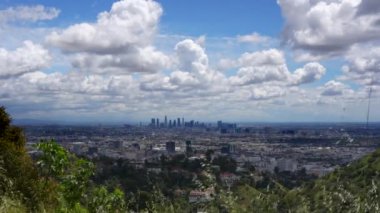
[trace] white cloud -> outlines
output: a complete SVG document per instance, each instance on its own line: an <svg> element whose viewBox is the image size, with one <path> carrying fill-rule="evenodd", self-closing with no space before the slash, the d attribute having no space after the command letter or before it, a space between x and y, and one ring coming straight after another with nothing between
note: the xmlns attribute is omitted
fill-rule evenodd
<svg viewBox="0 0 380 213"><path fill-rule="evenodd" d="M58 72L50 73L37 72L27 73L17 78L13 78L2 81L0 96L7 94L20 102L27 103L34 103L55 102L55 104L61 104L64 106L70 105L71 102L84 102L87 100L92 100L86 105L99 104L95 102L107 100L110 103L117 100L119 95L126 99L133 99L137 94L137 84L134 82L132 77L126 75L120 76L108 75L110 76L98 75L86 75L76 72L71 72L63 74Z"/></svg>
<svg viewBox="0 0 380 213"><path fill-rule="evenodd" d="M103 12L99 14L96 23L83 23L73 25L64 30L51 33L46 39L49 44L59 48L65 53L70 54L74 54L72 65L76 68L89 72L100 73L110 73L127 74L133 72L146 72L150 73L159 71L170 66L170 61L168 57L158 50L152 45L158 26L159 19L162 14L162 8L157 2L150 0L124 0L113 3L110 12Z"/></svg>
<svg viewBox="0 0 380 213"><path fill-rule="evenodd" d="M260 87L256 87L251 90L250 100L266 100L284 96L286 94L284 89L283 87L275 86L264 86Z"/></svg>
<svg viewBox="0 0 380 213"><path fill-rule="evenodd" d="M279 0L278 2L282 10L282 13L285 18L285 23L284 38L285 42L296 50L296 58L303 60L314 60L334 56L339 56L349 49L353 44L371 41L379 39L380 29L378 22L380 17L380 13L368 13L365 15L358 15L358 10L367 4L368 0L333 0Z"/></svg>
<svg viewBox="0 0 380 213"><path fill-rule="evenodd" d="M34 22L42 20L51 20L55 18L59 15L60 11L60 10L57 9L52 7L45 7L41 5L37 5L33 6L23 6L11 7L4 10L0 10L0 23L4 23L20 21L25 22Z"/></svg>
<svg viewBox="0 0 380 213"><path fill-rule="evenodd" d="M324 96L340 96L348 93L352 93L353 91L349 89L350 88L346 85L340 82L334 80L330 80L332 81L328 81L321 89L322 89L321 95Z"/></svg>
<svg viewBox="0 0 380 213"><path fill-rule="evenodd" d="M311 63L309 63L303 66L305 67L301 68L295 70L292 76L292 83L297 85L306 83L310 83L320 79L326 73L326 69L320 64L315 62Z"/></svg>
<svg viewBox="0 0 380 213"><path fill-rule="evenodd" d="M351 49L351 50L348 55L347 53L346 59L349 63L349 67L350 71L353 71L359 73L371 72L376 73L380 73L380 47L376 46L375 47L361 46L355 46L355 47Z"/></svg>
<svg viewBox="0 0 380 213"><path fill-rule="evenodd" d="M109 54L103 55L91 54L83 53L77 54L73 57L72 64L74 68L77 68L83 71L91 73L105 74L109 73L118 74L127 74L131 72L136 72L153 73L161 70L170 66L171 62L169 58L164 54L160 52L155 50L152 46L147 46L149 47L140 48L135 51L123 54Z"/></svg>
<svg viewBox="0 0 380 213"><path fill-rule="evenodd" d="M265 42L269 40L269 38L265 36L263 36L256 32L253 33L248 35L241 35L237 36L237 40L238 42L249 43L258 43Z"/></svg>
<svg viewBox="0 0 380 213"><path fill-rule="evenodd" d="M169 81L171 80L169 76L167 76L160 74L152 74L150 75L144 75L141 80L140 83L140 89L143 91L148 92L173 91L177 89L179 87L171 82Z"/></svg>
<svg viewBox="0 0 380 213"><path fill-rule="evenodd" d="M221 60L218 65L230 68L236 67L239 68L236 76L229 77L230 82L234 85L245 85L266 83L270 82L275 83L283 83L284 85L297 85L314 82L320 79L325 74L326 70L321 64L314 62L304 65L303 68L296 69L293 73L289 72L283 51L275 49L266 50L250 53L245 53L237 60Z"/></svg>
<svg viewBox="0 0 380 213"><path fill-rule="evenodd" d="M190 72L199 74L204 73L205 73L208 67L208 57L205 52L203 48L198 44L192 40L188 39L187 39L180 42L175 46L175 50L177 58L178 69L185 72Z"/></svg>
<svg viewBox="0 0 380 213"><path fill-rule="evenodd" d="M34 43L30 41L25 41L22 46L12 51L9 51L0 47L0 78L6 78L21 75L29 72L33 72L47 67L51 59L49 52L40 45Z"/></svg>
<svg viewBox="0 0 380 213"><path fill-rule="evenodd" d="M175 54L173 70L169 75L158 74L145 77L141 83L141 89L148 91L154 90L172 91L178 93L194 93L188 96L194 95L198 91L207 94L210 92L222 91L228 90L225 76L219 72L214 70L209 67L209 60L204 48L194 40L186 39L185 40L178 42L174 48Z"/></svg>
<svg viewBox="0 0 380 213"><path fill-rule="evenodd" d="M170 74L170 78L169 80L171 84L175 85L179 85L187 87L192 87L196 86L200 84L200 83L201 82L188 72L175 71Z"/></svg>
<svg viewBox="0 0 380 213"><path fill-rule="evenodd" d="M161 6L157 3L151 0L123 0L114 3L110 11L100 13L96 23L86 23L76 24L60 32L55 32L47 37L47 41L53 45L58 47L65 51L72 52L85 52L99 54L111 54L132 51L139 47L144 47L149 45L157 29L157 25L162 12Z"/></svg>
<svg viewBox="0 0 380 213"><path fill-rule="evenodd" d="M250 53L245 53L237 60L236 64L240 67L238 71L236 76L230 77L230 82L234 85L240 85L257 84L266 82L277 81L287 81L290 74L285 61L284 54L280 51L276 49L271 49Z"/></svg>
<svg viewBox="0 0 380 213"><path fill-rule="evenodd" d="M348 63L342 67L343 75L340 79L343 80L351 80L356 82L362 85L380 85L380 49L378 46L366 45L354 45L347 54L345 58Z"/></svg>
<svg viewBox="0 0 380 213"><path fill-rule="evenodd" d="M380 2L377 0L362 0L362 1L358 8L357 15L365 15L377 13L380 11Z"/></svg>
<svg viewBox="0 0 380 213"><path fill-rule="evenodd" d="M275 67L269 66L262 66L260 67L246 67L240 68L237 74L237 76L233 76L229 79L233 85L240 85L257 84L266 82L277 81L282 81L287 79L288 77L286 73L288 72L286 66L279 66Z"/></svg>

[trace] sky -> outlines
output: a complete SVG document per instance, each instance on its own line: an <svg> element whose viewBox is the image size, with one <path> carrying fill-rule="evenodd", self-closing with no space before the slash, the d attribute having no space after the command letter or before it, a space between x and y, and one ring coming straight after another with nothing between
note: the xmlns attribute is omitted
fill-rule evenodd
<svg viewBox="0 0 380 213"><path fill-rule="evenodd" d="M184 117L189 120L212 121L220 120L238 122L366 122L370 96L369 121L380 122L380 0L225 0L176 0L123 0L119 1L101 0L62 1L54 0L2 0L0 4L0 105L5 106L14 119L27 119L72 122L122 123L147 122L154 117L163 118L166 114L169 118Z"/></svg>

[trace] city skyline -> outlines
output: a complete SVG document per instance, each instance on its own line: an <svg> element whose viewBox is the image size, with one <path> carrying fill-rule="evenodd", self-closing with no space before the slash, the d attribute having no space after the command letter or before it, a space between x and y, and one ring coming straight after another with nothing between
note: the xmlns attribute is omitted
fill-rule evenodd
<svg viewBox="0 0 380 213"><path fill-rule="evenodd" d="M32 120L69 122L139 123L165 114L178 124L186 117L203 122L215 122L219 120L230 122L367 122L380 122L380 55L380 12L380 2L373 0L310 0L246 1L222 2L214 0L177 1L127 0L117 1L85 0L75 3L70 2L39 0L8 0L0 3L0 106L4 105L16 120ZM166 124L170 121L161 116L158 122Z"/></svg>

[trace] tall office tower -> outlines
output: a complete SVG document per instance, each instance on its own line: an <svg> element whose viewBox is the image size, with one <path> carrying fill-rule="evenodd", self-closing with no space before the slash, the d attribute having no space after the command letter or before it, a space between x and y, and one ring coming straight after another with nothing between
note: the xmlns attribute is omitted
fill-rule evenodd
<svg viewBox="0 0 380 213"><path fill-rule="evenodd" d="M182 126L185 126L185 122L183 116L182 119Z"/></svg>
<svg viewBox="0 0 380 213"><path fill-rule="evenodd" d="M177 126L180 127L181 125L180 118L177 118Z"/></svg>
<svg viewBox="0 0 380 213"><path fill-rule="evenodd" d="M166 114L165 117L164 126L167 127L168 125L167 118Z"/></svg>
<svg viewBox="0 0 380 213"><path fill-rule="evenodd" d="M160 127L159 118L156 118L156 127Z"/></svg>
<svg viewBox="0 0 380 213"><path fill-rule="evenodd" d="M218 121L217 123L217 127L220 128L222 128L222 121Z"/></svg>
<svg viewBox="0 0 380 213"><path fill-rule="evenodd" d="M171 141L167 142L166 143L166 151L169 153L174 153L175 151L175 142Z"/></svg>
<svg viewBox="0 0 380 213"><path fill-rule="evenodd" d="M176 120L174 119L173 123L173 127L176 127Z"/></svg>
<svg viewBox="0 0 380 213"><path fill-rule="evenodd" d="M155 125L155 119L153 117L151 120L151 126L154 127Z"/></svg>
<svg viewBox="0 0 380 213"><path fill-rule="evenodd" d="M172 120L169 120L169 127L172 127Z"/></svg>

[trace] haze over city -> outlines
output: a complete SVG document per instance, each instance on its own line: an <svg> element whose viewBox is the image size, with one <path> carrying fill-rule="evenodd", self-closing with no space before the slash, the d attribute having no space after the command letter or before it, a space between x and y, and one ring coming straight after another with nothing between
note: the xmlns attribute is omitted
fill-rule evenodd
<svg viewBox="0 0 380 213"><path fill-rule="evenodd" d="M7 1L0 2L0 104L5 106L15 120L31 120L77 122L150 122L150 118L183 117L198 121L259 122L366 122L369 101L371 97L369 120L375 122L380 120L379 102L380 86L380 35L379 14L380 3L376 0L338 0L330 1L288 0L228 1L224 2L213 0L171 1L167 0L157 1L130 0L118 1L94 0L69 1L25 0Z"/></svg>

